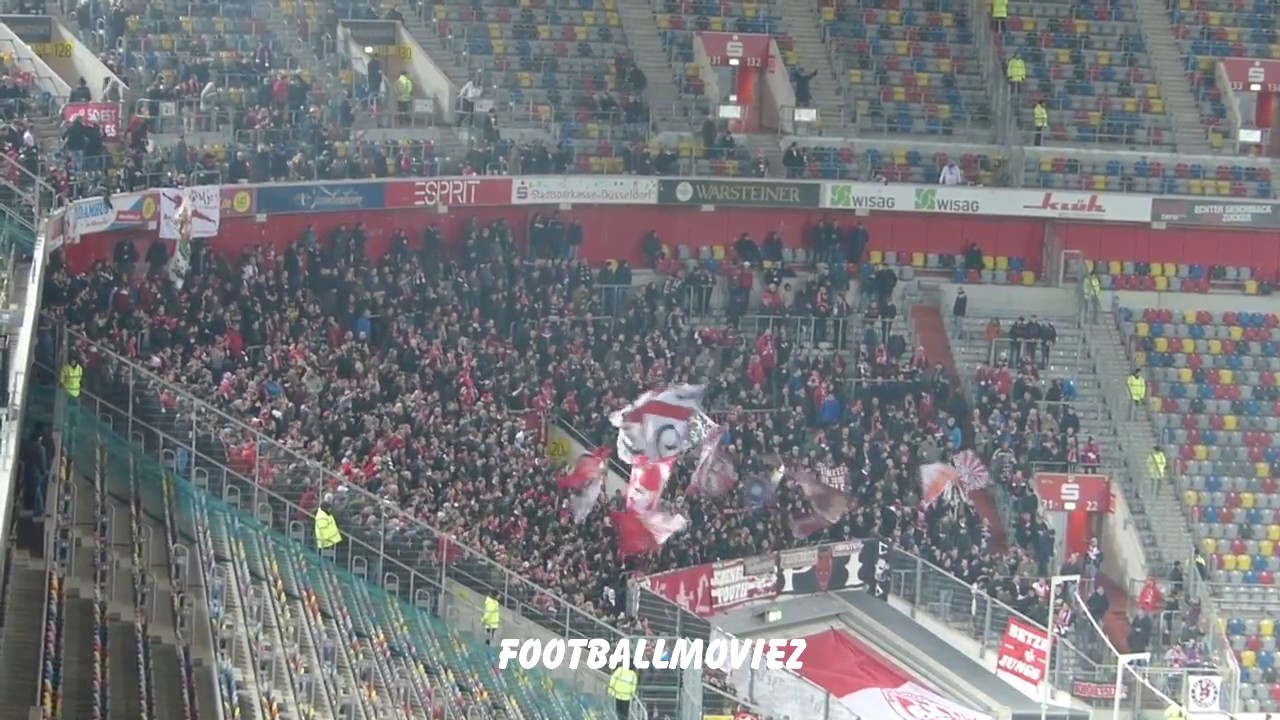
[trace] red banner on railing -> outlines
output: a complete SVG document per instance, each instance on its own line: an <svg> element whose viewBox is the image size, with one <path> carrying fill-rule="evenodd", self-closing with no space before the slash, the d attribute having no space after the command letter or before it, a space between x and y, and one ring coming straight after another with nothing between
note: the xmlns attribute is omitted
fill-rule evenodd
<svg viewBox="0 0 1280 720"><path fill-rule="evenodd" d="M84 123L98 127L106 139L117 140L120 134L120 108L118 104L101 102L86 102L82 103L68 103L62 107L62 118L64 122L70 122L77 117L81 117Z"/></svg>
<svg viewBox="0 0 1280 720"><path fill-rule="evenodd" d="M442 206L447 207L504 206L512 203L512 184L510 178L500 177L457 177L453 178L437 178L387 183L385 190L385 205L386 209Z"/></svg>

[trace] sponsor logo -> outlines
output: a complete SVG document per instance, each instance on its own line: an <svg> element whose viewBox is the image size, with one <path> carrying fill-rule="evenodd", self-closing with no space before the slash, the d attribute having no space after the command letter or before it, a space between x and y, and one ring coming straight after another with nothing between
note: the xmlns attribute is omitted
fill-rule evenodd
<svg viewBox="0 0 1280 720"><path fill-rule="evenodd" d="M142 218L149 221L156 216L158 209L156 200L150 195L148 195L143 198L141 209Z"/></svg>
<svg viewBox="0 0 1280 720"><path fill-rule="evenodd" d="M230 209L239 214L247 214L251 210L253 202L252 194L246 190L240 190L234 192L230 200Z"/></svg>
<svg viewBox="0 0 1280 720"><path fill-rule="evenodd" d="M951 198L944 195L940 196L938 189L916 189L914 209L922 211L971 214L981 212L981 205L978 200L970 199L961 199Z"/></svg>
<svg viewBox="0 0 1280 720"><path fill-rule="evenodd" d="M735 182L704 180L687 181L661 181L659 185L659 201L668 203L728 206L745 206L768 207L773 206L806 207L817 207L820 196L820 187L817 183Z"/></svg>
<svg viewBox="0 0 1280 720"><path fill-rule="evenodd" d="M515 202L525 204L584 203L607 204L647 204L657 202L657 180L557 178L553 179L532 178L515 180L513 195ZM678 187L677 198L681 194Z"/></svg>
<svg viewBox="0 0 1280 720"><path fill-rule="evenodd" d="M1045 192L1039 204L1024 205L1023 209L1044 211L1056 213L1066 213L1096 215L1105 215L1107 210L1098 194L1092 194L1085 196L1066 196L1053 192Z"/></svg>
<svg viewBox="0 0 1280 720"><path fill-rule="evenodd" d="M828 204L831 208L842 209L895 210L896 206L896 199L890 195L869 194L856 191L856 186L848 184L838 184L830 186Z"/></svg>

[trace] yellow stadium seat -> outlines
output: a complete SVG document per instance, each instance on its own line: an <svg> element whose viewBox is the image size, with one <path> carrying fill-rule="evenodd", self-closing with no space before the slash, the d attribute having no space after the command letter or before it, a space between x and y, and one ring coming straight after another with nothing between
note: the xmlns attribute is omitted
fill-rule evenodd
<svg viewBox="0 0 1280 720"><path fill-rule="evenodd" d="M1181 349L1180 349L1183 354L1189 355L1195 352L1195 344L1193 340L1189 338L1182 338L1180 341Z"/></svg>
<svg viewBox="0 0 1280 720"><path fill-rule="evenodd" d="M994 257L985 254L982 258L983 265L985 270L990 271L995 270L995 264Z"/></svg>
<svg viewBox="0 0 1280 720"><path fill-rule="evenodd" d="M1223 429L1227 431L1234 431L1238 429L1238 418L1234 415L1224 415L1222 419L1223 421Z"/></svg>
<svg viewBox="0 0 1280 720"><path fill-rule="evenodd" d="M1237 569L1243 572L1249 572L1252 568L1252 562L1250 556L1242 554L1236 556L1236 565Z"/></svg>
<svg viewBox="0 0 1280 720"><path fill-rule="evenodd" d="M1034 271L1028 270L1024 270L1022 273L1022 284L1025 286L1033 286L1036 281L1036 275Z"/></svg>
<svg viewBox="0 0 1280 720"><path fill-rule="evenodd" d="M1107 274L1114 275L1120 275L1122 272L1122 263L1116 260L1112 260L1107 262Z"/></svg>
<svg viewBox="0 0 1280 720"><path fill-rule="evenodd" d="M1232 554L1225 554L1222 558L1222 565L1221 569L1227 571L1233 571L1237 570L1237 556Z"/></svg>
<svg viewBox="0 0 1280 720"><path fill-rule="evenodd" d="M1230 369L1220 369L1218 372L1219 382L1224 385L1229 385L1234 384L1234 372Z"/></svg>
<svg viewBox="0 0 1280 720"><path fill-rule="evenodd" d="M1154 278L1155 284L1155 290L1159 292L1167 291L1169 287L1169 279L1163 276L1157 276Z"/></svg>
<svg viewBox="0 0 1280 720"><path fill-rule="evenodd" d="M1179 382L1186 384L1193 382L1194 375L1192 370L1186 367L1178 369L1178 378Z"/></svg>
<svg viewBox="0 0 1280 720"><path fill-rule="evenodd" d="M1155 352L1164 354L1168 352L1168 339L1163 337L1157 337L1154 342Z"/></svg>
<svg viewBox="0 0 1280 720"><path fill-rule="evenodd" d="M1001 255L995 257L995 270L1000 271L1007 271L1009 268L1009 257Z"/></svg>
<svg viewBox="0 0 1280 720"><path fill-rule="evenodd" d="M877 250L873 250L869 252L869 260L872 265L880 265L883 261L883 255L882 251Z"/></svg>
<svg viewBox="0 0 1280 720"><path fill-rule="evenodd" d="M918 268L922 268L925 266L926 256L924 252L913 252L911 262L912 266Z"/></svg>
<svg viewBox="0 0 1280 720"><path fill-rule="evenodd" d="M1273 617L1265 616L1259 620L1258 630L1258 634L1262 637L1266 638L1273 637L1275 633L1275 622ZM1271 553L1268 551L1264 555L1269 557ZM1259 550L1262 550L1261 543Z"/></svg>
<svg viewBox="0 0 1280 720"><path fill-rule="evenodd" d="M1241 507L1245 509L1251 509L1255 507L1256 503L1256 497L1254 493L1250 492L1244 492L1239 494Z"/></svg>
<svg viewBox="0 0 1280 720"><path fill-rule="evenodd" d="M1246 280L1244 283L1244 294L1249 295L1258 295L1259 287L1257 280Z"/></svg>
<svg viewBox="0 0 1280 720"><path fill-rule="evenodd" d="M1206 446L1197 444L1193 446L1193 457L1197 460L1207 460L1207 456L1208 454Z"/></svg>
<svg viewBox="0 0 1280 720"><path fill-rule="evenodd" d="M1202 547L1205 555L1211 555L1215 553L1217 548L1217 544L1215 538L1204 538L1202 541Z"/></svg>
<svg viewBox="0 0 1280 720"><path fill-rule="evenodd" d="M1257 462L1255 465L1255 477L1259 479L1266 479L1270 474L1270 465L1265 462Z"/></svg>
<svg viewBox="0 0 1280 720"><path fill-rule="evenodd" d="M1269 558L1274 552L1275 544L1269 540L1264 539L1259 542L1259 553Z"/></svg>
<svg viewBox="0 0 1280 720"><path fill-rule="evenodd" d="M725 247L721 245L712 246L712 259L719 261L724 261L726 254Z"/></svg>
<svg viewBox="0 0 1280 720"><path fill-rule="evenodd" d="M1246 649L1240 653L1240 660L1242 667L1250 669L1254 668L1256 665L1256 655L1255 651Z"/></svg>
<svg viewBox="0 0 1280 720"><path fill-rule="evenodd" d="M1267 531L1267 539L1273 543L1280 542L1280 525L1273 524L1268 526Z"/></svg>
<svg viewBox="0 0 1280 720"><path fill-rule="evenodd" d="M1150 327L1148 323L1139 321L1136 325L1136 332L1139 338L1143 338L1148 337L1150 333Z"/></svg>
<svg viewBox="0 0 1280 720"><path fill-rule="evenodd" d="M1220 355L1222 352L1222 341L1215 338L1208 340L1208 350L1211 355Z"/></svg>

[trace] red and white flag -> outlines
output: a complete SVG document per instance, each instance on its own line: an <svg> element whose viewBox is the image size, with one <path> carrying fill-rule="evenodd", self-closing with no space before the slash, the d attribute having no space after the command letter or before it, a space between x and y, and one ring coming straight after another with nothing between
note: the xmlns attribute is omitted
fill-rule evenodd
<svg viewBox="0 0 1280 720"><path fill-rule="evenodd" d="M646 512L656 508L671 474L676 458L672 457L654 462L643 456L637 456L633 462L626 494L626 509L635 512Z"/></svg>
<svg viewBox="0 0 1280 720"><path fill-rule="evenodd" d="M628 511L612 512L612 520L618 531L620 553L623 557L652 551L658 549L673 535L687 527L687 520L684 516L658 511L638 512Z"/></svg>
<svg viewBox="0 0 1280 720"><path fill-rule="evenodd" d="M933 463L922 465L919 469L922 489L921 506L930 507L952 488L959 480L959 472L954 466L943 463Z"/></svg>
<svg viewBox="0 0 1280 720"><path fill-rule="evenodd" d="M637 400L610 416L611 423L618 429L617 448L619 457L623 462L632 463L640 456L657 459L673 457L688 449L691 422L702 415L701 404L704 387L691 385L676 385L644 393Z"/></svg>
<svg viewBox="0 0 1280 720"><path fill-rule="evenodd" d="M738 479L736 464L721 443L726 429L716 426L702 441L699 460L692 475L686 495L700 494L707 497L718 497L729 491L736 483Z"/></svg>
<svg viewBox="0 0 1280 720"><path fill-rule="evenodd" d="M557 487L570 491L570 504L573 510L575 522L580 523L584 521L596 504L603 490L607 469L607 459L610 451L606 446L580 456L573 465L557 482Z"/></svg>

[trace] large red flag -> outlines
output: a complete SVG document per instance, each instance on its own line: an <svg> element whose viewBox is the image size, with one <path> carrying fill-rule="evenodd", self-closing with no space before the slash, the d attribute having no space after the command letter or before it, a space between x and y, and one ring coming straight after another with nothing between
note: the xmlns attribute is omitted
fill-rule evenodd
<svg viewBox="0 0 1280 720"><path fill-rule="evenodd" d="M618 531L620 553L623 557L656 550L672 536L686 527L687 521L685 517L659 511L638 512L630 511L614 512L610 515Z"/></svg>

